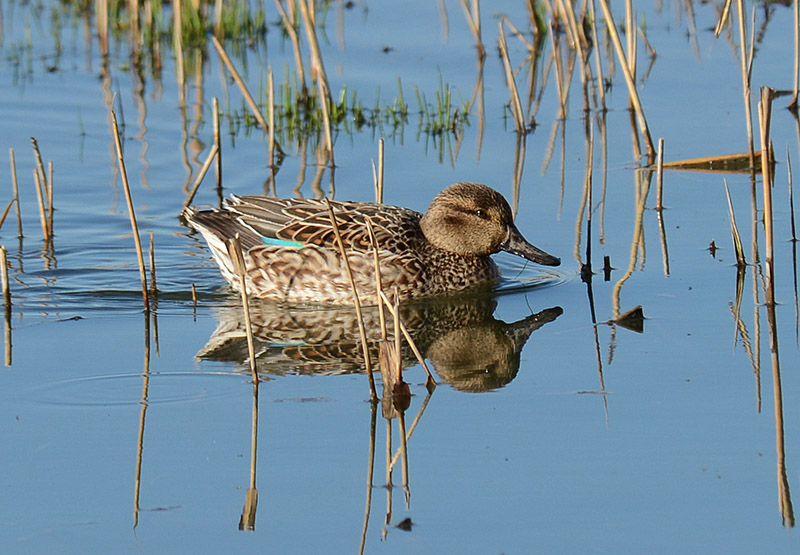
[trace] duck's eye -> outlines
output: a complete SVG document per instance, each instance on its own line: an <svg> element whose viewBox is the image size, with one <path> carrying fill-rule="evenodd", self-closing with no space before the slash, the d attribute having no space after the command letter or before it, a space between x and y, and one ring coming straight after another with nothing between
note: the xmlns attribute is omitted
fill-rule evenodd
<svg viewBox="0 0 800 555"><path fill-rule="evenodd" d="M476 209L474 214L480 218L484 218L487 216L486 212L482 209Z"/></svg>

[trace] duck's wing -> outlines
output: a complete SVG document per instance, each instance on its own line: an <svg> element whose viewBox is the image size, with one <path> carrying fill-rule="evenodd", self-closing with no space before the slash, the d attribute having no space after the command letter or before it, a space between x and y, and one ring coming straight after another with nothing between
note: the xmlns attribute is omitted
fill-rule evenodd
<svg viewBox="0 0 800 555"><path fill-rule="evenodd" d="M328 248L337 248L335 235L326 202L315 199L287 199L259 196L234 197L226 206L227 211L235 213L237 221L257 236L298 245L312 244ZM381 249L394 250L401 241L408 243L409 238L418 235L419 213L404 208L368 203L330 201L343 242L348 250L363 252L370 249L372 244L366 222L370 221Z"/></svg>

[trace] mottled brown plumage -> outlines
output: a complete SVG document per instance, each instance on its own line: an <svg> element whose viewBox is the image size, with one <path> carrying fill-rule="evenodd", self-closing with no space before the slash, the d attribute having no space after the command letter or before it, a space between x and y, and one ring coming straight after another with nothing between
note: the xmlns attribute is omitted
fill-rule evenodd
<svg viewBox="0 0 800 555"><path fill-rule="evenodd" d="M436 196L424 216L410 209L369 203L331 201L359 295L366 302L376 302L376 290L373 249L366 222L370 221L375 232L383 290L390 294L396 287L401 300L456 292L479 287L490 287L498 280L498 270L489 255L504 250L542 264L558 265L560 260L538 249L526 241L514 225L511 210L503 196L487 186L473 183L455 183ZM238 284L224 243L238 233L243 248L246 268L246 286L250 295L289 303L352 302L352 292L325 202L311 199L284 199L260 196L234 197L220 210L198 211L190 208L184 214L188 223L204 235L225 278L237 289Z"/></svg>

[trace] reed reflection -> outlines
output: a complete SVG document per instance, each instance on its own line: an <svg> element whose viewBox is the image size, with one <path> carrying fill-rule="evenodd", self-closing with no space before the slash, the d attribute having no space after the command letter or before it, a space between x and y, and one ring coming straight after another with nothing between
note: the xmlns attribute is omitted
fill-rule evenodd
<svg viewBox="0 0 800 555"><path fill-rule="evenodd" d="M494 317L497 301L489 296L454 298L400 306L400 317L422 354L431 361L442 380L459 390L474 392L491 391L505 386L516 377L520 365L520 353L533 332L557 318L563 311L559 306L545 309L512 323L507 323ZM289 308L267 303L261 303L250 308L258 372L275 375L296 374L317 374L328 375L363 372L364 364L355 312L348 308L327 309ZM248 356L246 333L240 306L221 306L217 312L218 325L207 344L197 355L200 359L246 363ZM370 357L378 361L381 332L378 310L374 307L363 310ZM404 342L399 352L402 367L406 368L416 363L416 357Z"/></svg>

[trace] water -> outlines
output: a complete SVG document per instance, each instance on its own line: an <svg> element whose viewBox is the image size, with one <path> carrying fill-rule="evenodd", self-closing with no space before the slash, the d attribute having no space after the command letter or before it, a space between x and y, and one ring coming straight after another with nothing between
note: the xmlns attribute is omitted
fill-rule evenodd
<svg viewBox="0 0 800 555"><path fill-rule="evenodd" d="M240 111L241 94L228 80L211 45L201 73L187 72L186 108L181 108L172 51L164 47L161 79L153 78L147 61L143 81L131 71L128 41L114 42L105 79L95 32L87 54L83 22L58 8L61 32L52 33L53 7L3 2L0 145L15 149L25 238L17 240L13 212L1 230L11 266L10 358L0 389L2 492L0 534L8 552L99 551L130 552L354 552L389 552L739 552L796 550L792 494L798 482L798 331L786 157L798 168L796 122L778 98L771 125L777 163L774 193L776 322L780 382L773 371L768 314L764 305L764 227L752 224L751 202L762 205L760 177L752 196L749 174L665 172L662 221L655 207L655 178L640 212L637 191L644 191L632 145L626 93L618 67L609 94L605 137L594 116L592 260L595 271L590 291L579 275L588 237L582 210L586 155L580 75L573 75L567 118L561 123L553 73L535 112L538 125L519 152L496 46L498 13L528 30L524 2L483 5L485 131L481 139L475 108L459 142L453 135L430 136L419 130L414 86L433 104L436 92L449 85L455 106L469 100L479 74L472 38L458 5L449 5L447 38L435 3L404 7L369 3L341 11L344 47L340 46L337 5L327 13L323 53L334 97L345 83L367 106L392 104L400 79L411 114L404 126L336 135L335 198L371 201L378 136L386 135L386 202L423 211L436 192L457 179L484 182L500 190L516 205L518 226L533 243L563 259L561 268L541 270L508 255L497 256L506 280L499 295L471 297L409 312L415 331L440 385L428 399L424 372L409 352L402 354L412 394L406 425L425 407L408 443L408 488L399 462L386 486L387 419L372 411L349 312L261 311L257 445L252 457L254 393L241 341L237 296L226 287L203 242L177 220L188 184L212 145L211 98ZM682 3L639 8L657 57L639 90L652 134L666 139L666 160L747 151L737 50L727 38L713 39L714 6L694 5L694 23ZM758 6L753 85L792 89L791 9ZM121 121L128 174L145 245L153 231L159 295L155 321L143 317L137 262L108 123L111 105ZM265 137L223 120L224 193L259 194L270 175ZM280 83L294 60L269 4L267 41L233 57L254 95L262 91L268 62ZM55 167L55 250L43 250L32 174L31 135ZM318 165L312 148L305 158L286 141L288 155L275 179L276 194L313 196ZM736 324L737 280L723 180L728 181L748 261ZM258 490L253 532L238 529L252 479ZM645 315L642 333L608 322L639 304ZM200 206L218 203L211 170L194 201ZM511 332L536 313L544 317L523 338ZM527 55L524 45L508 34L514 67ZM525 160L518 195L513 187L517 151ZM331 172L323 171L318 187L330 192ZM650 62L640 43L639 78ZM604 255L614 268L607 282L601 272ZM0 175L10 176L8 158L1 158ZM401 435L393 418L392 453ZM549 48L537 66L544 73ZM10 198L9 178L0 203Z"/></svg>

